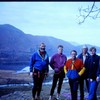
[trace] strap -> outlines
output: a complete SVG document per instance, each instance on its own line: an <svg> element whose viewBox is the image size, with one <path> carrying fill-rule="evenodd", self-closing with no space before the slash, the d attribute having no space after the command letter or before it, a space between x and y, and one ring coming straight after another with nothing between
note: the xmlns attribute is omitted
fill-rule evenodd
<svg viewBox="0 0 100 100"><path fill-rule="evenodd" d="M77 69L74 64L74 61L72 61L72 64L68 67L73 70L75 67L76 71Z"/></svg>

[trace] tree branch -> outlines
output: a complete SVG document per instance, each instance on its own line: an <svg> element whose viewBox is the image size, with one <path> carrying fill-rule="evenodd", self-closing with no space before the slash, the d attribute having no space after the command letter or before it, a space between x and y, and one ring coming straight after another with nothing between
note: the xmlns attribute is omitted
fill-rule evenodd
<svg viewBox="0 0 100 100"><path fill-rule="evenodd" d="M77 24L81 24L84 23L87 18L89 17L93 19L100 18L99 13L100 15L100 8L96 7L95 3L94 1L91 7L88 6L87 8L83 9L81 8L83 7L79 8L79 15L81 15L77 17L80 18L81 17L83 19L79 20L79 23ZM94 14L94 15L93 16L93 14Z"/></svg>

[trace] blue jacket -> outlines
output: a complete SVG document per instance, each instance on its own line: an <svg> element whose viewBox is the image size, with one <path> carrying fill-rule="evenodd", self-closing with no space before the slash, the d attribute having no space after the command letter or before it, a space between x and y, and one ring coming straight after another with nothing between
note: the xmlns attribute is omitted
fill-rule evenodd
<svg viewBox="0 0 100 100"><path fill-rule="evenodd" d="M96 79L96 77L100 75L100 57L99 56L95 54L96 55L91 56L88 61L88 78L90 78L94 80Z"/></svg>
<svg viewBox="0 0 100 100"><path fill-rule="evenodd" d="M45 53L45 58L43 60L42 57L39 52L38 50L37 52L35 52L32 56L30 66L30 71L31 73L33 71L33 67L34 68L40 71L45 70L48 72L49 70L48 66L49 62L49 58L46 52Z"/></svg>

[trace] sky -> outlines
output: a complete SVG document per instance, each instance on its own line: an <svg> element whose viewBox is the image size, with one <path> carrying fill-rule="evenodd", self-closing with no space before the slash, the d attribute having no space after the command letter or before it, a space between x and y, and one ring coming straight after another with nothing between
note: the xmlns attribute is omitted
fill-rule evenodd
<svg viewBox="0 0 100 100"><path fill-rule="evenodd" d="M94 20L91 18L87 18L85 22L83 24L79 25L78 23L81 18L78 18L79 14L79 10L77 10L81 7L86 8L89 6L91 7L93 2L27 2L23 1L25 2L0 2L0 24L10 24L23 31L24 33L28 34L46 36L50 36L64 40L70 42L74 42L80 44L89 44L100 47L100 40L99 42L100 34L100 18ZM96 6L99 7L100 7L100 2L96 2Z"/></svg>

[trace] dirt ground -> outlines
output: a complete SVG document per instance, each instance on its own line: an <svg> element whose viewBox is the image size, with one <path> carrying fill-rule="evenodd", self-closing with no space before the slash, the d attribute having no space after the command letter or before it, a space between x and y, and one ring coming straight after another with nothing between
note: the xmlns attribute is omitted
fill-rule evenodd
<svg viewBox="0 0 100 100"><path fill-rule="evenodd" d="M30 83L32 83L32 77L29 76L29 73L22 73L16 74L16 72L14 71L10 71L0 70L0 96L0 100L32 100L32 92L31 92L33 84L32 86ZM60 100L71 100L70 92L69 87L69 86L68 82L64 82L66 83L63 83L61 92L60 96ZM44 84L42 88L41 95L42 100L48 100L50 92L51 86L51 84L48 85ZM29 84L26 86L22 85L23 86L11 86L13 87L9 86L10 83L11 84L25 84L25 83ZM100 86L99 84L97 92L98 100L100 100ZM50 71L49 76L47 79L47 83L50 79L52 82L52 77L53 73L52 75L53 72L51 72ZM86 88L84 88L85 96L85 100L87 100L88 94ZM54 95L53 100L57 100L55 99L56 95L56 89ZM1 86L5 84L6 85L8 84L8 86L4 87L1 87ZM79 97L79 90L78 92L78 99Z"/></svg>
<svg viewBox="0 0 100 100"><path fill-rule="evenodd" d="M14 87L10 88L12 87L1 88L0 91L3 93L5 93L5 95L2 95L0 98L0 100L32 100L32 94L31 89L32 91L32 86L20 86L18 87ZM70 92L68 83L64 83L62 87L60 98L60 100L71 100L70 96ZM41 93L41 96L42 100L48 100L51 87L51 85L43 85ZM55 96L56 98L56 88L55 90L55 94L54 92L53 100L56 100ZM86 95L88 94L86 93L85 93ZM86 98L85 100L87 100Z"/></svg>

